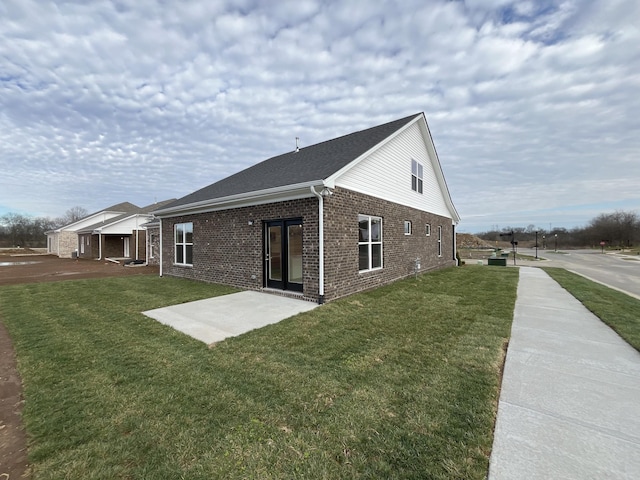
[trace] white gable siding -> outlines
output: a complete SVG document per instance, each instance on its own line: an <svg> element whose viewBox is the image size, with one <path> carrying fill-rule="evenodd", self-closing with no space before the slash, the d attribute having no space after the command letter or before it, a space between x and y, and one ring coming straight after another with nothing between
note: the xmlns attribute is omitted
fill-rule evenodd
<svg viewBox="0 0 640 480"><path fill-rule="evenodd" d="M85 228L95 224L99 222L105 222L122 214L122 212L101 212L90 216L73 223L62 228L62 230L77 231Z"/></svg>
<svg viewBox="0 0 640 480"><path fill-rule="evenodd" d="M142 230L141 225L151 220L153 218L150 216L138 215L134 215L134 216L124 219L116 223L106 226L101 229L101 234L131 234L135 230Z"/></svg>
<svg viewBox="0 0 640 480"><path fill-rule="evenodd" d="M448 208L436 176L434 166L426 146L417 121L390 141L336 179L335 185L341 187L446 217L454 218ZM411 189L411 159L421 162L424 168L423 177L423 194L417 193Z"/></svg>

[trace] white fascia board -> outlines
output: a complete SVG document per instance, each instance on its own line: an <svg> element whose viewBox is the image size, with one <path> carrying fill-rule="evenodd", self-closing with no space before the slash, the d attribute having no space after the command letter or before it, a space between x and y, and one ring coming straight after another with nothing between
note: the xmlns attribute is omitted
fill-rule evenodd
<svg viewBox="0 0 640 480"><path fill-rule="evenodd" d="M461 219L453 203L442 168L431 134L426 118L423 115L424 122L420 124L420 130L423 136L428 151L433 162L435 162L434 166L434 170L446 204L452 216L453 225L457 225Z"/></svg>
<svg viewBox="0 0 640 480"><path fill-rule="evenodd" d="M328 177L325 181L325 185L331 188L335 188L335 183L336 179L355 166L364 159L399 135L421 118L424 118L424 115L416 115L416 117L401 128L390 135L370 149L355 159L339 170Z"/></svg>
<svg viewBox="0 0 640 480"><path fill-rule="evenodd" d="M192 214L250 206L311 197L312 195L310 190L310 186L321 187L327 186L323 180L316 180L314 181L282 186L278 187L228 196L165 209L162 209L152 212L156 217L165 218L185 214Z"/></svg>
<svg viewBox="0 0 640 480"><path fill-rule="evenodd" d="M119 230L118 226L124 223L129 222L137 217L141 217L139 222L138 227L143 223L147 222L152 216L149 214L131 214L131 215L113 222L114 223L109 223L99 228L94 230L94 232L100 232L106 234L114 234L127 235L131 234L132 229L128 228L124 230ZM134 227L134 225L129 225L129 227Z"/></svg>
<svg viewBox="0 0 640 480"><path fill-rule="evenodd" d="M102 216L103 219L106 215L110 215L110 219L123 214L126 212L106 211L101 211L78 220L72 223L59 228L60 231L68 231L77 232L82 230L83 226L88 226L94 224L98 222ZM105 224L108 220L104 220Z"/></svg>

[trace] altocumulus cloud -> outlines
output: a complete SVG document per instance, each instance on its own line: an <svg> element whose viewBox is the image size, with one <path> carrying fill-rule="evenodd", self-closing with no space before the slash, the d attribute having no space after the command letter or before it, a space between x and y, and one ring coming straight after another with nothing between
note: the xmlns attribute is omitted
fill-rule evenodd
<svg viewBox="0 0 640 480"><path fill-rule="evenodd" d="M0 5L0 214L9 211L57 217L76 204L92 211L125 200L141 205L183 195L266 158L293 149L296 135L304 146L424 110L454 199L463 220L461 230L479 230L495 225L576 224L613 208L640 209L640 118L640 30L635 19L640 18L640 4L634 0L579 1L575 0L542 1L502 0L364 2L356 1L95 1L4 0Z"/></svg>

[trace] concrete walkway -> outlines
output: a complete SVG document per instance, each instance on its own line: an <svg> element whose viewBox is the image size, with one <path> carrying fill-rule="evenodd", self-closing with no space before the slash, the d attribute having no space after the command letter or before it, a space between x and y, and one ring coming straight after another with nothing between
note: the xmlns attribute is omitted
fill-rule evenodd
<svg viewBox="0 0 640 480"><path fill-rule="evenodd" d="M270 294L252 291L244 291L237 293L146 311L142 313L160 322L206 343L211 344L282 320L298 313L314 309L318 304L306 301Z"/></svg>
<svg viewBox="0 0 640 480"><path fill-rule="evenodd" d="M537 268L521 267L511 338L507 354L490 465L489 480L538 479L640 479L640 355L542 270Z"/></svg>

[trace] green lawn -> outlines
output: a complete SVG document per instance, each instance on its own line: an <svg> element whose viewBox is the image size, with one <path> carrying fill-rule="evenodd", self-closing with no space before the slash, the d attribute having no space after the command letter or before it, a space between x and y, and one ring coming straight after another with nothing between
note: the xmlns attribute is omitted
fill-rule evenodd
<svg viewBox="0 0 640 480"><path fill-rule="evenodd" d="M487 473L503 358L513 316L518 270L471 267L446 269L336 301L270 326L220 343L212 349L140 314L143 310L230 292L228 288L168 278L134 277L0 287L0 317L9 329L15 344L25 389L24 419L30 440L29 455L35 479L81 479L350 478L484 479Z"/></svg>
<svg viewBox="0 0 640 480"><path fill-rule="evenodd" d="M581 276L561 268L545 267L545 271L564 288L581 302L592 312L621 336L628 343L640 352L640 300L587 279Z"/></svg>

